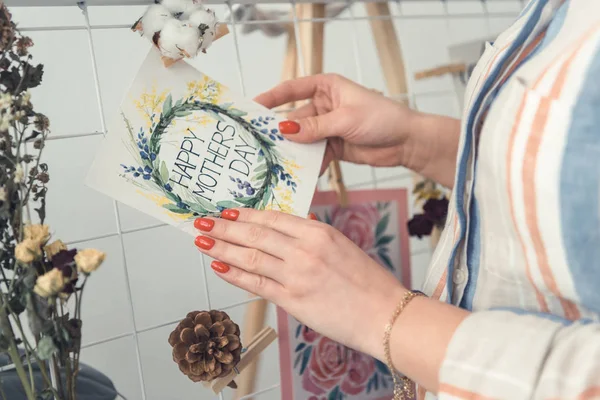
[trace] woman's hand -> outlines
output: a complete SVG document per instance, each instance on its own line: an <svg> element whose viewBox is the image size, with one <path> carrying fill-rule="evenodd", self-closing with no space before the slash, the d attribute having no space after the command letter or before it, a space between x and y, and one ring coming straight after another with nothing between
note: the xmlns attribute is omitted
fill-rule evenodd
<svg viewBox="0 0 600 400"><path fill-rule="evenodd" d="M288 81L259 96L254 100L269 108L277 107L288 103L309 99L311 102L288 114L289 121L280 124L280 131L293 141L309 143L329 138L322 172L333 158L360 164L366 164L374 166L391 166L406 165L411 153L409 133L414 113L404 105L338 75L326 74Z"/></svg>
<svg viewBox="0 0 600 400"><path fill-rule="evenodd" d="M403 166L449 187L453 185L460 128L460 120L417 112L372 90L368 89L338 75L328 74L307 77L285 82L258 97L254 100L269 108L303 100L311 100L307 104L288 114L289 121L280 123L280 131L290 140L305 143L328 139L327 149L321 170L321 174L333 159L379 167L390 166Z"/></svg>
<svg viewBox="0 0 600 400"><path fill-rule="evenodd" d="M272 301L305 324L321 334L364 353L381 358L383 329L406 290L394 277L337 230L323 223L277 212L243 209L224 211L221 219L199 218L194 225L203 233L196 240L196 244L202 252L219 261L213 262L212 266L221 278L236 286Z"/></svg>

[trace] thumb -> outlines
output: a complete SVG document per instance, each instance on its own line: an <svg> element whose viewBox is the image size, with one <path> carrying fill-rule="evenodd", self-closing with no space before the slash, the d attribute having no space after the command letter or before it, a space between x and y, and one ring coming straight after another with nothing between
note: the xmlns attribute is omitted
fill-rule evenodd
<svg viewBox="0 0 600 400"><path fill-rule="evenodd" d="M282 121L279 125L280 132L286 136L286 138L292 141L302 143L311 143L332 137L345 137L349 130L349 118L343 114L340 110L336 110L322 115L306 117L291 121Z"/></svg>

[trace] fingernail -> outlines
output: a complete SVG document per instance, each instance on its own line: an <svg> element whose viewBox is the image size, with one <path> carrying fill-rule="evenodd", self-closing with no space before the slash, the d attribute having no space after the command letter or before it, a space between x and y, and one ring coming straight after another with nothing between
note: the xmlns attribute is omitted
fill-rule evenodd
<svg viewBox="0 0 600 400"><path fill-rule="evenodd" d="M281 133L286 134L297 134L300 130L300 126L297 122L293 121L286 120L279 123L279 129Z"/></svg>
<svg viewBox="0 0 600 400"><path fill-rule="evenodd" d="M211 263L211 267L215 272L223 274L228 272L230 269L230 267L226 264L219 261L214 261Z"/></svg>
<svg viewBox="0 0 600 400"><path fill-rule="evenodd" d="M225 210L221 213L221 217L224 219L232 221L236 221L238 219L239 215L239 211L235 209L227 209L229 210Z"/></svg>
<svg viewBox="0 0 600 400"><path fill-rule="evenodd" d="M210 219L202 218L197 218L194 222L194 224L195 228L205 232L210 232L213 228L215 224L215 221Z"/></svg>
<svg viewBox="0 0 600 400"><path fill-rule="evenodd" d="M215 245L215 241L211 238L203 236L200 236L196 237L195 242L196 246L202 249L206 250L210 250Z"/></svg>
<svg viewBox="0 0 600 400"><path fill-rule="evenodd" d="M309 217L311 220L315 220L318 221L318 217L315 215L317 214L311 213L310 212Z"/></svg>

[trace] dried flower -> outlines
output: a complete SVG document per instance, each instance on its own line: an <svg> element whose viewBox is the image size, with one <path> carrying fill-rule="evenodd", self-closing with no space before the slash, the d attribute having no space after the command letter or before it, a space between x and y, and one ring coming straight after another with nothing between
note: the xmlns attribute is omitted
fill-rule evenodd
<svg viewBox="0 0 600 400"><path fill-rule="evenodd" d="M22 106L26 107L30 105L31 98L31 94L27 91L23 93L21 97L21 103L20 101L21 106Z"/></svg>
<svg viewBox="0 0 600 400"><path fill-rule="evenodd" d="M439 199L437 198L430 198L423 206L423 210L426 215L437 225L444 225L448 210L449 200L445 197Z"/></svg>
<svg viewBox="0 0 600 400"><path fill-rule="evenodd" d="M14 182L17 183L21 183L23 179L24 173L23 175L23 170L21 166L22 165L17 165L15 172L14 178Z"/></svg>
<svg viewBox="0 0 600 400"><path fill-rule="evenodd" d="M48 241L50 237L49 228L47 225L33 224L35 225L26 225L24 228L24 237L27 239L31 239L40 243L44 244Z"/></svg>
<svg viewBox="0 0 600 400"><path fill-rule="evenodd" d="M34 125L37 130L38 130L43 132L49 129L49 119L44 115L40 113L39 113L35 116Z"/></svg>
<svg viewBox="0 0 600 400"><path fill-rule="evenodd" d="M39 150L39 149L43 148L43 143L41 139L37 139L34 143L34 148Z"/></svg>
<svg viewBox="0 0 600 400"><path fill-rule="evenodd" d="M15 248L15 256L17 260L23 263L30 263L42 256L40 242L28 238L19 243Z"/></svg>
<svg viewBox="0 0 600 400"><path fill-rule="evenodd" d="M69 280L68 282L62 292L68 293L72 293L76 284L78 280L78 273L75 261L75 257L77 253L77 249L73 249L71 250L61 250L52 257L51 262L53 267L58 270L62 272L64 277Z"/></svg>
<svg viewBox="0 0 600 400"><path fill-rule="evenodd" d="M79 251L75 257L75 261L79 272L89 274L94 271L98 269L103 262L105 258L106 254L95 249L85 249Z"/></svg>
<svg viewBox="0 0 600 400"><path fill-rule="evenodd" d="M10 129L12 121L12 116L8 114L5 114L1 117L0 122L0 132L6 132Z"/></svg>
<svg viewBox="0 0 600 400"><path fill-rule="evenodd" d="M52 269L52 270L37 278L36 284L34 288L34 292L40 296L45 298L56 295L61 292L67 282L67 280L62 273L62 272L56 269Z"/></svg>
<svg viewBox="0 0 600 400"><path fill-rule="evenodd" d="M45 172L41 172L37 177L37 178L40 182L44 183L44 184L49 182L49 174Z"/></svg>
<svg viewBox="0 0 600 400"><path fill-rule="evenodd" d="M3 2L0 6L0 51L3 51L11 44L14 37L14 25L12 22L12 16Z"/></svg>
<svg viewBox="0 0 600 400"><path fill-rule="evenodd" d="M60 240L57 240L44 247L44 250L48 259L51 260L56 255L60 252L67 249L66 245Z"/></svg>
<svg viewBox="0 0 600 400"><path fill-rule="evenodd" d="M28 48L32 46L33 46L33 41L28 37L22 37L17 40L16 44L17 50L17 54L22 57L26 56L28 53Z"/></svg>
<svg viewBox="0 0 600 400"><path fill-rule="evenodd" d="M11 108L13 104L13 96L9 93L4 93L0 95L0 110L7 110Z"/></svg>

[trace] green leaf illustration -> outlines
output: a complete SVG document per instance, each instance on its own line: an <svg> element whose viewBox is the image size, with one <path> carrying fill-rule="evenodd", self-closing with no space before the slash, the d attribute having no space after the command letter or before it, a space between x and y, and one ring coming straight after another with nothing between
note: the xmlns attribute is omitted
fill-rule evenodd
<svg viewBox="0 0 600 400"><path fill-rule="evenodd" d="M382 246L388 244L394 240L394 236L390 235L383 235L385 236L381 236L376 243L376 247Z"/></svg>
<svg viewBox="0 0 600 400"><path fill-rule="evenodd" d="M308 364L312 351L312 346L307 346L302 354L302 361L300 371L301 376L304 372Z"/></svg>
<svg viewBox="0 0 600 400"><path fill-rule="evenodd" d="M225 103L220 105L221 108L227 110L234 104L231 102L227 103Z"/></svg>
<svg viewBox="0 0 600 400"><path fill-rule="evenodd" d="M163 114L167 114L171 111L172 107L172 96L169 94L163 104Z"/></svg>
<svg viewBox="0 0 600 400"><path fill-rule="evenodd" d="M166 204L162 207L172 212L178 214L186 214L190 212L190 211L183 209L174 204Z"/></svg>
<svg viewBox="0 0 600 400"><path fill-rule="evenodd" d="M377 238L386 231L388 226L389 220L389 214L386 214L378 223L376 227L375 235Z"/></svg>
<svg viewBox="0 0 600 400"><path fill-rule="evenodd" d="M252 204L255 200L255 198L253 197L240 197L242 198L237 198L236 201L241 204L246 206Z"/></svg>
<svg viewBox="0 0 600 400"><path fill-rule="evenodd" d="M389 270L394 271L395 269L391 260L389 256L385 253L379 250L378 255L385 265Z"/></svg>
<svg viewBox="0 0 600 400"><path fill-rule="evenodd" d="M306 344L305 343L301 343L296 347L295 352L296 352L300 351L306 347Z"/></svg>
<svg viewBox="0 0 600 400"><path fill-rule="evenodd" d="M263 181L267 174L266 171L264 171L256 175L253 179L256 181Z"/></svg>
<svg viewBox="0 0 600 400"><path fill-rule="evenodd" d="M198 196L197 195L195 199L196 203L194 204L189 204L190 209L195 212L202 214L206 213L207 212L212 212L217 211L217 208L210 202Z"/></svg>
<svg viewBox="0 0 600 400"><path fill-rule="evenodd" d="M169 172L167 168L166 163L163 161L161 161L160 166L160 171L159 169L160 176L163 182L165 182L165 183L169 181Z"/></svg>
<svg viewBox="0 0 600 400"><path fill-rule="evenodd" d="M221 201L217 202L217 206L225 208L225 209L236 208L240 207L240 204L236 201L231 201L227 200L225 201Z"/></svg>
<svg viewBox="0 0 600 400"><path fill-rule="evenodd" d="M175 112L175 117L182 118L193 114L192 112L186 111L180 111L182 110Z"/></svg>
<svg viewBox="0 0 600 400"><path fill-rule="evenodd" d="M267 170L267 166L266 163L261 163L261 164L257 166L254 170L254 173L257 174Z"/></svg>
<svg viewBox="0 0 600 400"><path fill-rule="evenodd" d="M247 116L247 113L241 110L233 108L230 108L228 111L230 115L237 117Z"/></svg>
<svg viewBox="0 0 600 400"><path fill-rule="evenodd" d="M207 114L212 118L218 121L224 122L224 120L220 115L213 111L209 110L205 110L206 114Z"/></svg>

